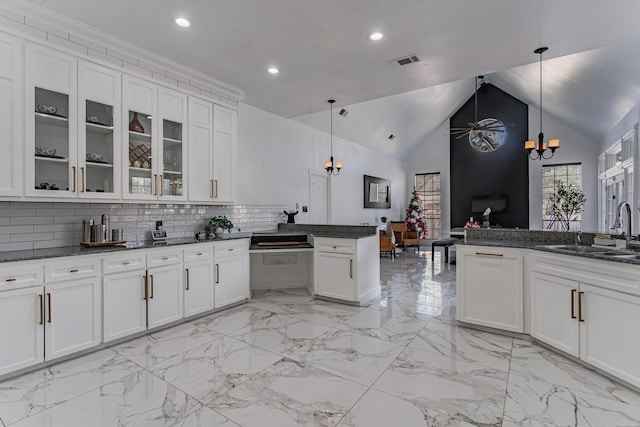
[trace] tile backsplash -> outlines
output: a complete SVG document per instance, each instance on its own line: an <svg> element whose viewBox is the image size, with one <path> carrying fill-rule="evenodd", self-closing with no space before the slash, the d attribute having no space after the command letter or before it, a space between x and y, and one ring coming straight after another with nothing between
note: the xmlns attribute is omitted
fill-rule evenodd
<svg viewBox="0 0 640 427"><path fill-rule="evenodd" d="M169 238L194 236L196 231L203 230L208 218L218 215L226 215L234 224L234 231L265 231L276 230L278 222L283 222L286 218L282 212L288 206L265 205L206 206L200 205L126 204L109 204L41 202L0 202L0 251L7 251L59 247L79 245L82 235L82 219L93 219L99 224L102 214L110 214L111 228L122 228L124 232L124 239L128 241L151 240L150 232L155 228L155 221L161 220Z"/></svg>

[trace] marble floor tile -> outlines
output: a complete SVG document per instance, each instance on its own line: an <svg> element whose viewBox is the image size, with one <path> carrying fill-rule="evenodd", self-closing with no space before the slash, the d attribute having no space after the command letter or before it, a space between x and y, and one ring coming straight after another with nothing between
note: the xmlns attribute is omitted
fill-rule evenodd
<svg viewBox="0 0 640 427"><path fill-rule="evenodd" d="M287 355L312 342L312 340L333 329L331 327L303 320L292 316L281 315L277 315L262 319L253 324L231 334L230 336L261 348L283 355Z"/></svg>
<svg viewBox="0 0 640 427"><path fill-rule="evenodd" d="M340 424L341 427L387 427L391 426L414 427L470 427L474 425L460 419L434 411L426 407L419 407L411 402L371 388L348 413Z"/></svg>
<svg viewBox="0 0 640 427"><path fill-rule="evenodd" d="M398 355L402 351L403 347L389 342L343 330L337 330L327 333L314 340L311 344L303 347L291 355L292 359L299 361L365 385L371 385Z"/></svg>
<svg viewBox="0 0 640 427"><path fill-rule="evenodd" d="M533 377L513 372L510 374L505 405L503 426L541 426L607 426L616 427L640 425L640 405L626 403L616 400L609 399L596 395L541 381Z"/></svg>
<svg viewBox="0 0 640 427"><path fill-rule="evenodd" d="M241 383L254 374L277 362L282 356L228 337L224 337L214 343L194 348L178 356L149 368L150 372L172 385L186 392L203 403L211 401L218 395L225 392Z"/></svg>
<svg viewBox="0 0 640 427"><path fill-rule="evenodd" d="M5 424L10 424L29 416L40 412L94 389L98 388L104 384L126 376L142 369L140 366L111 350L106 349L67 361L0 383L0 416Z"/></svg>
<svg viewBox="0 0 640 427"><path fill-rule="evenodd" d="M298 318L332 327L338 327L344 324L348 320L366 308L362 307L333 303L319 300L313 301L299 306L293 315Z"/></svg>
<svg viewBox="0 0 640 427"><path fill-rule="evenodd" d="M140 365L144 367L149 367L183 353L190 349L213 341L223 336L222 335L209 329L202 327L197 327L190 323L185 323L180 325L113 346L111 349Z"/></svg>
<svg viewBox="0 0 640 427"><path fill-rule="evenodd" d="M414 306L406 304L401 304L391 299L383 299L379 298L369 308L376 308L382 311L387 311L393 315L397 315L415 318L416 320L430 321L433 317L433 313L441 311L432 306L426 313L418 306Z"/></svg>
<svg viewBox="0 0 640 427"><path fill-rule="evenodd" d="M353 331L359 334L392 342L401 345L406 345L413 340L420 331L429 322L421 320L388 310L381 310L375 307L364 310L347 320L341 328Z"/></svg>
<svg viewBox="0 0 640 427"><path fill-rule="evenodd" d="M351 381L289 359L283 359L209 403L208 406L212 408L243 426L279 427L316 426L332 426L337 424L345 414L366 391L366 387Z"/></svg>
<svg viewBox="0 0 640 427"><path fill-rule="evenodd" d="M173 424L171 424L171 427L239 427L237 424L206 406L201 406L200 408Z"/></svg>
<svg viewBox="0 0 640 427"><path fill-rule="evenodd" d="M241 305L241 306L222 311L194 321L192 323L198 327L203 327L222 334L229 334L252 324L260 320L274 315L274 313L247 305Z"/></svg>
<svg viewBox="0 0 640 427"><path fill-rule="evenodd" d="M198 402L181 391L145 371L140 371L113 382L105 384L98 388L11 425L13 427L48 427L52 426L69 427L105 427L116 426L120 427L137 426L172 426L202 406Z"/></svg>
<svg viewBox="0 0 640 427"><path fill-rule="evenodd" d="M374 388L391 394L408 401L421 408L425 407L447 415L462 419L472 424L497 425L501 424L508 372L462 361L456 358L447 357L407 347L375 383Z"/></svg>
<svg viewBox="0 0 640 427"><path fill-rule="evenodd" d="M467 362L479 364L493 368L508 371L510 362L513 338L492 333L480 331L453 324L444 323L433 319L427 327L420 331L409 345L411 347L449 357L453 357Z"/></svg>

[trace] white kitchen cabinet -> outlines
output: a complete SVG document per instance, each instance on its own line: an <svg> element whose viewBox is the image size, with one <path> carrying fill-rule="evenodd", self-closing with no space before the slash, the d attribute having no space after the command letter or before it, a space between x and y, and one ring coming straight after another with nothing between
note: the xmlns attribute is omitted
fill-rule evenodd
<svg viewBox="0 0 640 427"><path fill-rule="evenodd" d="M120 273L104 275L103 280L103 321L104 325L103 332L104 343L140 332L145 331L147 327L147 306L146 302L147 294L146 286L147 282L146 269L141 269ZM119 264L129 262L125 260L118 260Z"/></svg>
<svg viewBox="0 0 640 427"><path fill-rule="evenodd" d="M23 127L22 123L23 111L22 82L23 75L22 62L22 41L0 33L0 139L3 151L0 161L0 197L21 197L24 183L23 158Z"/></svg>
<svg viewBox="0 0 640 427"><path fill-rule="evenodd" d="M121 88L122 74L96 64L83 61L79 61L78 68L78 108L79 122L78 137L78 198L84 198L117 200L121 197L122 155L122 115Z"/></svg>
<svg viewBox="0 0 640 427"><path fill-rule="evenodd" d="M150 329L182 319L184 316L184 305L183 274L182 265L178 264L153 268L148 269L147 296L148 328Z"/></svg>
<svg viewBox="0 0 640 427"><path fill-rule="evenodd" d="M42 285L19 289L0 292L0 340L2 344L0 352L0 375L28 367L44 361L44 290Z"/></svg>
<svg viewBox="0 0 640 427"><path fill-rule="evenodd" d="M248 239L238 240L214 244L215 280L215 288L214 292L215 304L215 308L220 308L235 303L247 300L250 297L248 247Z"/></svg>
<svg viewBox="0 0 640 427"><path fill-rule="evenodd" d="M213 124L214 128L213 137L213 165L214 187L214 201L224 203L233 203L235 200L235 190L234 169L237 145L237 111L217 105L213 108L214 114Z"/></svg>
<svg viewBox="0 0 640 427"><path fill-rule="evenodd" d="M457 275L457 320L470 323L515 332L524 332L524 316L523 312L524 302L524 285L523 256L521 251L513 249L478 246L470 246L456 245L458 262Z"/></svg>
<svg viewBox="0 0 640 427"><path fill-rule="evenodd" d="M189 177L188 196L189 201L194 202L201 202L212 203L214 196L214 182L213 159L214 152L213 143L213 104L209 102L193 97L189 97L188 102L188 120L189 126L188 133L189 137L188 152Z"/></svg>
<svg viewBox="0 0 640 427"><path fill-rule="evenodd" d="M179 92L161 87L158 88L158 120L160 136L158 139L159 145L157 152L159 159L154 163L158 177L158 199L165 201L183 201L187 199L185 189L187 184L186 177L186 166L187 154L186 150L187 140L187 113L188 109L187 96Z"/></svg>
<svg viewBox="0 0 640 427"><path fill-rule="evenodd" d="M576 357L579 357L579 324L577 320L578 312L578 282L535 271L530 274L531 308L531 335L537 339Z"/></svg>
<svg viewBox="0 0 640 427"><path fill-rule="evenodd" d="M27 44L25 63L25 158L26 196L57 198L77 198L78 187L77 182L78 175L77 160L78 143L77 134L78 129L77 88L77 61L74 57L34 44Z"/></svg>
<svg viewBox="0 0 640 427"><path fill-rule="evenodd" d="M342 300L362 304L380 295L379 266L378 236L370 236L357 239L314 238L314 294L318 296Z"/></svg>
<svg viewBox="0 0 640 427"><path fill-rule="evenodd" d="M214 309L214 265L212 257L201 261L185 262L184 266L185 272L184 313L184 317L188 317Z"/></svg>
<svg viewBox="0 0 640 427"><path fill-rule="evenodd" d="M640 338L638 338L638 325L640 325L640 297L628 295L602 288L581 283L578 296L581 317L580 328L580 358L590 364L635 385L640 387L640 365L637 360L640 353Z"/></svg>
<svg viewBox="0 0 640 427"><path fill-rule="evenodd" d="M102 296L101 281L99 277L52 284L46 284L45 289L45 360L51 360L89 348L100 345L102 336Z"/></svg>

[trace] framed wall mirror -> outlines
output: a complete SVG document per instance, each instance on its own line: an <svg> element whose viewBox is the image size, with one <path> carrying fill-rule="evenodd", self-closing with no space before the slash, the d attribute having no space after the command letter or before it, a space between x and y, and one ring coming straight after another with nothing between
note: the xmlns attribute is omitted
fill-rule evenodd
<svg viewBox="0 0 640 427"><path fill-rule="evenodd" d="M390 196L390 181L385 179L366 175L364 175L364 208L387 209L391 209Z"/></svg>

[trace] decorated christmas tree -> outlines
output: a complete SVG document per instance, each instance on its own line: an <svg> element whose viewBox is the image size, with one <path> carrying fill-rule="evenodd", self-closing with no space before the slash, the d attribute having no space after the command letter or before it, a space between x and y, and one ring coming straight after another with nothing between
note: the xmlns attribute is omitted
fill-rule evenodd
<svg viewBox="0 0 640 427"><path fill-rule="evenodd" d="M405 222L408 230L418 231L421 237L422 238L426 238L427 230L426 220L425 220L420 200L420 197L414 189L414 190L406 212Z"/></svg>

